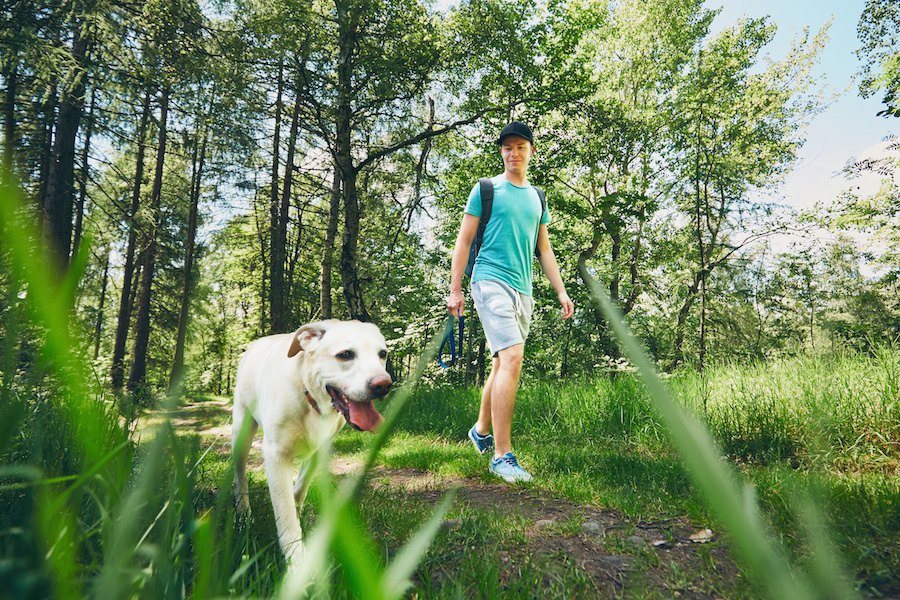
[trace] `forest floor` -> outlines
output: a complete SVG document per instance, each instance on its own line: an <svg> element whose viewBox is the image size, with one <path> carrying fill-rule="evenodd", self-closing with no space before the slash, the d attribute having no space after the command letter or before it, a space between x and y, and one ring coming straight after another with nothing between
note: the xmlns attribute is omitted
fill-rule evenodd
<svg viewBox="0 0 900 600"><path fill-rule="evenodd" d="M380 463L370 472L368 490L362 497L360 510L374 538L388 557L397 550L447 491L456 490L454 503L432 547L415 576L412 597L522 597L539 598L562 597L719 598L752 597L753 593L730 556L725 540L705 523L692 522L688 517L653 519L634 518L607 507L573 502L535 484L511 486L485 474L469 476L422 468L395 467ZM180 436L195 436L211 467L201 471L201 486L211 487L230 456L230 401L224 397L187 401L172 414L148 413L141 428L167 416ZM254 528L262 546L275 538L260 449L261 439L257 434L249 461ZM342 438L359 434L339 433L330 470L338 478L359 471L362 463L357 443L341 444ZM309 502L301 514L307 532L316 518ZM459 451L473 452L468 441L459 440ZM229 491L210 489L211 495Z"/></svg>

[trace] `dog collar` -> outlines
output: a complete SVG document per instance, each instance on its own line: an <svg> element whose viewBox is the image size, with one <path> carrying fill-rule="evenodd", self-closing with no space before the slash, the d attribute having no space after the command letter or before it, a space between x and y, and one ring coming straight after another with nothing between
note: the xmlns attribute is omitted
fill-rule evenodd
<svg viewBox="0 0 900 600"><path fill-rule="evenodd" d="M305 394L306 399L309 404L315 411L317 413L321 415L321 411L318 405L315 400L306 389Z"/></svg>

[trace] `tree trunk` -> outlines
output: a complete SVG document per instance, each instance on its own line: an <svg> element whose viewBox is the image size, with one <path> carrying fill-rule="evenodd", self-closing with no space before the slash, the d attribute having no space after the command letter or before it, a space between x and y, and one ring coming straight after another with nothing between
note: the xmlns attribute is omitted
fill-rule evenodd
<svg viewBox="0 0 900 600"><path fill-rule="evenodd" d="M670 371L683 362L683 344L685 333L686 321L695 298L700 282L701 273L696 273L693 282L688 288L688 293L679 311L676 326L676 337L674 347L674 357L672 362L666 370Z"/></svg>
<svg viewBox="0 0 900 600"><path fill-rule="evenodd" d="M45 226L45 237L60 273L68 268L70 257L74 200L74 180L75 142L81 119L85 88L85 75L83 71L83 65L88 45L87 40L81 37L77 27L72 47L72 56L75 63L75 70L68 88L64 89L59 111L52 156L49 167L46 195L44 199Z"/></svg>
<svg viewBox="0 0 900 600"><path fill-rule="evenodd" d="M809 300L809 320L810 342L810 348L815 351L814 338L815 305L811 281L807 281L807 292Z"/></svg>
<svg viewBox="0 0 900 600"><path fill-rule="evenodd" d="M273 144L273 154L269 210L270 217L269 226L269 286L268 290L269 302L268 333L281 333L280 329L276 329L276 315L282 311L281 303L282 293L281 284L283 280L279 272L283 272L283 253L276 257L275 253L278 245L279 215L280 217L279 196L280 128L283 87L283 64L280 60L278 74L275 113L275 126Z"/></svg>
<svg viewBox="0 0 900 600"><path fill-rule="evenodd" d="M137 304L138 293L141 284L142 268L145 252L142 248L137 254L135 261L131 287L129 291L129 296L128 301L131 313L133 313ZM129 323L129 329L133 328L133 323ZM132 316L128 317L133 321Z"/></svg>
<svg viewBox="0 0 900 600"><path fill-rule="evenodd" d="M702 214L708 214L708 197L704 194L705 203L701 205L700 164L700 156L702 148L702 137L700 127L703 113L701 104L700 114L697 123L697 149L695 161L695 204L696 230L699 265L701 302L699 352L699 369L702 373L705 350L705 332L706 290L705 286L706 276L706 253L704 247Z"/></svg>
<svg viewBox="0 0 900 600"><path fill-rule="evenodd" d="M576 269L586 286L587 285L589 274L587 267L587 261L593 258L602 240L601 231L596 225L593 228L593 235L591 245L584 249L578 254ZM602 313L594 302L592 310L595 322L598 327L602 325L604 321Z"/></svg>
<svg viewBox="0 0 900 600"><path fill-rule="evenodd" d="M147 132L147 123L150 118L150 94L149 89L144 95L144 103L141 109L141 121L138 127L137 144L137 155L135 159L134 184L131 188L131 207L128 214L128 245L125 252L125 267L122 276L122 290L119 300L119 315L116 321L116 340L113 346L112 368L110 370L110 378L113 390L117 393L121 392L125 377L125 344L128 339L128 330L131 325L131 309L133 305L131 291L135 268L134 255L137 244L138 225L136 221L137 213L141 206L141 184L144 178L144 157L145 147L144 138Z"/></svg>
<svg viewBox="0 0 900 600"><path fill-rule="evenodd" d="M133 306L132 295L132 280L134 276L138 226L136 222L136 216L140 206L140 193L143 176L145 147L145 136L150 113L150 105L151 93L147 91L144 97L140 124L138 131L137 141L136 166L128 223L129 230L116 330L111 370L111 384L114 391L118 394L122 389L124 377L124 360L127 337L130 326L131 312Z"/></svg>
<svg viewBox="0 0 900 600"><path fill-rule="evenodd" d="M572 333L571 321L570 320L566 327L566 332L565 339L562 351L562 357L560 369L560 378L563 379L567 378L569 374L569 365L568 361L569 357L569 350Z"/></svg>
<svg viewBox="0 0 900 600"><path fill-rule="evenodd" d="M258 334L262 335L268 331L267 325L268 320L267 303L268 296L267 289L268 273L267 262L267 255L268 245L264 235L263 225L260 221L260 212L257 207L254 207L254 216L260 252L261 268L259 269L260 277L259 299L260 303L259 325Z"/></svg>
<svg viewBox="0 0 900 600"><path fill-rule="evenodd" d="M281 333L288 330L288 317L286 307L285 264L287 256L287 225L294 166L295 146L298 133L298 126L300 106L300 95L298 92L292 113L287 152L283 187L277 217L271 228L270 275L270 332L275 333Z"/></svg>
<svg viewBox="0 0 900 600"><path fill-rule="evenodd" d="M343 290L346 303L351 318L366 322L371 320L366 308L360 283L357 259L357 250L359 234L360 210L358 204L356 185L356 175L351 166L349 173L343 172L344 228L340 266Z"/></svg>
<svg viewBox="0 0 900 600"><path fill-rule="evenodd" d="M128 384L128 390L137 396L143 395L146 377L146 364L150 330L150 313L152 297L152 287L155 271L158 231L161 224L161 194L166 147L168 104L168 90L164 88L161 94L158 146L151 200L152 223L149 229L147 243L144 251L143 272L136 326L134 356Z"/></svg>
<svg viewBox="0 0 900 600"><path fill-rule="evenodd" d="M334 248L341 207L341 181L339 169L334 167L329 214L325 237L321 267L320 306L321 318L326 319L332 318L332 271Z"/></svg>
<svg viewBox="0 0 900 600"><path fill-rule="evenodd" d="M601 201L601 212L600 219L604 229L609 237L611 242L610 256L611 262L611 271L608 289L610 298L614 305L619 306L619 289L621 277L620 270L621 246L621 223L611 214L614 195L612 199L608 193ZM589 258L593 256L599 243L596 233L592 242L592 250ZM606 183L603 188L606 190Z"/></svg>
<svg viewBox="0 0 900 600"><path fill-rule="evenodd" d="M183 273L183 282L179 316L177 328L175 353L169 379L168 387L170 394L174 391L179 384L184 370L184 351L191 293L193 286L193 276L195 243L198 220L199 199L207 145L207 134L205 124L201 134L202 141L195 142L192 160L193 170L190 193L190 204L187 237Z"/></svg>
<svg viewBox="0 0 900 600"><path fill-rule="evenodd" d="M289 329L295 326L299 311L291 300L291 294L294 289L296 269L300 260L304 244L304 218L306 209L308 205L308 201L301 201L298 197L298 201L296 205L297 217L295 229L296 231L292 246L291 254L288 263L288 269L286 279L286 307L285 311L288 319L287 328ZM317 307L310 305L306 315L300 317L307 319L302 322L307 322L316 317Z"/></svg>
<svg viewBox="0 0 900 600"><path fill-rule="evenodd" d="M42 104L42 111L45 120L35 141L35 147L39 149L40 156L39 165L38 209L39 221L38 226L43 230L44 224L45 201L50 177L50 167L53 157L53 143L56 107L58 102L58 92L55 83Z"/></svg>
<svg viewBox="0 0 900 600"><path fill-rule="evenodd" d="M480 388L484 385L485 380L486 362L485 358L486 346L486 339L482 336L479 342L477 358L477 377L476 386Z"/></svg>
<svg viewBox="0 0 900 600"><path fill-rule="evenodd" d="M638 220L638 225L632 249L630 264L630 280L631 288L628 296L623 304L622 309L623 314L626 315L630 313L634 307L640 290L639 273L638 267L640 257L643 228L646 216L646 206L642 206Z"/></svg>
<svg viewBox="0 0 900 600"><path fill-rule="evenodd" d="M612 270L609 287L610 298L614 304L618 307L620 303L620 287L621 275L620 270L621 248L621 233L618 227L608 229L611 242L611 256Z"/></svg>
<svg viewBox="0 0 900 600"><path fill-rule="evenodd" d="M16 146L16 100L18 80L18 57L11 53L5 75L6 87L4 98L4 142L3 167L10 175L13 171L15 146Z"/></svg>
<svg viewBox="0 0 900 600"><path fill-rule="evenodd" d="M75 225L72 244L72 256L77 255L80 248L86 199L86 190L89 173L89 160L90 144L94 118L94 112L96 87L92 87L91 96L86 125L85 138L81 160L81 173L79 183L79 193L75 211Z"/></svg>
<svg viewBox="0 0 900 600"><path fill-rule="evenodd" d="M226 387L225 391L226 395L231 396L232 394L232 369L231 367L233 363L233 348L229 346L227 359L226 366Z"/></svg>
<svg viewBox="0 0 900 600"><path fill-rule="evenodd" d="M104 268L101 289L94 331L94 351L93 358L95 362L98 358L99 354L103 320L108 279L109 266L110 260L108 251Z"/></svg>
<svg viewBox="0 0 900 600"><path fill-rule="evenodd" d="M707 310L706 277L701 278L700 297L701 302L700 315L700 333L699 344L698 367L701 374L704 368L706 349L706 316Z"/></svg>
<svg viewBox="0 0 900 600"><path fill-rule="evenodd" d="M366 322L371 320L366 308L362 292L358 269L357 255L360 221L360 211L358 203L357 177L358 173L352 159L352 108L353 88L352 83L353 59L358 31L358 16L347 12L347 7L342 4L338 8L338 43L339 53L337 73L338 82L337 131L335 149L335 159L341 175L344 206L344 227L340 265L343 291L348 310L351 318Z"/></svg>

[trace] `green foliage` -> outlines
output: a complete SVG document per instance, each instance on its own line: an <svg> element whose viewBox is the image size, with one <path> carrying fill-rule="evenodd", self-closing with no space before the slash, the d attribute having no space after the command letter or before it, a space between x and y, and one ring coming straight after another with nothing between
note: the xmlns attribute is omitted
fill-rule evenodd
<svg viewBox="0 0 900 600"><path fill-rule="evenodd" d="M15 166L30 197L40 201L62 82L74 67L67 37L77 23L89 24L93 50L84 72L95 100L93 145L87 149L85 228L96 240L79 293L75 317L92 331L84 345L99 342L97 373L109 368L127 237L134 233L139 241L157 216L149 211L159 87L170 87L171 109L161 208L162 223L147 379L155 389L166 384L175 347L188 221L198 150L204 146L205 167L199 182L199 249L190 287L186 382L192 389L228 392L237 359L246 342L268 331L271 198L283 185L286 130L295 106L299 125L288 206L285 264L286 322L292 326L318 318L322 260L354 237L342 210L335 247L325 248L336 147L340 65L349 68L348 125L359 210L356 268L334 263L334 281L342 272L360 287L370 316L389 334L396 374L405 377L429 332L439 325L449 260L462 206L477 177L503 168L492 142L498 128L511 116L531 122L539 140L531 179L548 190L553 245L578 313L562 330L556 318L554 293L540 275L534 289L539 302L525 366L529 377L572 377L618 355L609 331L581 283L581 270L601 279L657 361L668 362L771 356L851 340L888 339L895 325L894 253L878 255L879 281L851 277L855 300L841 299L837 278L825 288L796 268L829 254L823 244L803 256L776 258L752 245L783 225L753 190L777 180L791 162L802 139L802 126L818 109L816 82L810 75L825 38L802 34L786 57L759 68L774 26L764 20L742 21L713 38L707 33L714 14L696 0L604 2L464 2L443 13L414 0L341 3L276 0L216 7L192 3L21 5L5 16L22 26L3 29L13 53L4 55L3 82L18 82L13 92ZM847 202L832 224L874 233L894 248L893 189L886 187L876 198ZM139 210L130 216L142 99L151 96ZM281 72L281 146L273 147L275 94ZM351 314L339 284L331 292L336 318ZM696 234L696 209L709 220L706 236ZM456 123L450 134L419 138L448 124ZM109 268L103 313L99 303L107 260ZM708 191L697 207L697 185ZM281 161L271 182L275 151ZM475 325L474 347L482 340Z"/></svg>
<svg viewBox="0 0 900 600"><path fill-rule="evenodd" d="M857 28L861 46L855 53L861 60L862 78L859 84L860 93L865 97L869 97L879 91L884 91L883 101L885 108L877 114L881 116L900 116L900 40L897 33L900 28L900 9L897 4L888 0L868 0L860 17Z"/></svg>

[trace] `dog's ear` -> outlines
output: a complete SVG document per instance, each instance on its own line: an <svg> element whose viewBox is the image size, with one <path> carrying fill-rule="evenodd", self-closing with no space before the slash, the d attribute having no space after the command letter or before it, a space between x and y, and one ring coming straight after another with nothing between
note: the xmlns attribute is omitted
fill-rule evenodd
<svg viewBox="0 0 900 600"><path fill-rule="evenodd" d="M321 321L303 325L294 333L288 353L288 357L293 357L302 350L312 350L324 334L327 329L327 321Z"/></svg>

